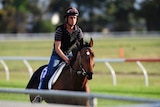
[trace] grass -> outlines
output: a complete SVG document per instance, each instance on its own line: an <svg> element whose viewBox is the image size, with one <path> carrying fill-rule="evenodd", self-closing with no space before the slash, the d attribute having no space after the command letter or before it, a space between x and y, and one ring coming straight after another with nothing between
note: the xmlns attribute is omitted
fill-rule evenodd
<svg viewBox="0 0 160 107"><path fill-rule="evenodd" d="M156 37L158 38L106 38L94 40L94 48L95 54L97 58L115 58L119 57L119 49L122 48L123 48L125 54L124 55L125 58L154 58L159 58L160 56L160 38ZM53 45L52 40L44 41L39 41L41 40L34 41L0 41L0 48L1 52L0 55L3 56L50 56L52 47Z"/></svg>
<svg viewBox="0 0 160 107"><path fill-rule="evenodd" d="M151 39L143 38L145 39L139 38L125 38L109 39L105 39L105 38L102 40L96 41L95 51L97 57L101 57L104 58L104 57L115 58L119 57L119 49L122 48L123 48L124 52L124 57L127 58L148 58L152 57L159 58L160 56L160 49L159 51L160 45L160 39L155 38Z"/></svg>
<svg viewBox="0 0 160 107"><path fill-rule="evenodd" d="M91 87L91 92L95 93L110 94L128 96L148 98L155 98L160 99L160 82L159 84L160 78L160 69L159 62L144 62L142 63L145 67L149 75L149 87L145 86L143 74L140 68L134 62L130 63L119 63L113 62L115 63L110 63L116 72L117 80L117 86L113 86L112 76L111 76L110 72L104 63L96 63L96 67L95 65L93 80L89 81L90 89ZM98 39L94 40L94 50L96 58L119 58L119 49L123 47L124 53L124 58L160 58L160 38L108 38ZM0 41L0 56L45 56L49 57L51 53L52 46L53 44L51 40L46 41L42 41L36 40L38 41ZM4 69L0 64L0 87L15 88L25 88L26 85L29 79L29 74L27 69L21 61L5 61L9 67L10 73L10 81L6 82L5 77ZM29 100L27 95L12 94L8 94L0 93L0 100L10 100L27 101ZM105 100L98 99L100 105L115 105L128 104L128 102L121 101ZM34 71L40 66L47 63L47 61L39 61L41 62L33 61L29 61Z"/></svg>
<svg viewBox="0 0 160 107"><path fill-rule="evenodd" d="M160 87L160 82L159 84L160 79L159 76L149 76L149 87L146 87L144 82L144 78L143 75L135 75L131 74L131 75L118 74L117 77L117 86L113 86L113 82L112 79L111 74L95 74L94 78L91 82L90 80L90 85L92 92L97 93L113 95L131 96L134 97L149 98L156 99L160 99L159 95L160 93L159 89ZM103 105L101 106L108 105L119 105L132 104L133 102L122 101L106 100L102 100L98 99L99 101L99 105Z"/></svg>

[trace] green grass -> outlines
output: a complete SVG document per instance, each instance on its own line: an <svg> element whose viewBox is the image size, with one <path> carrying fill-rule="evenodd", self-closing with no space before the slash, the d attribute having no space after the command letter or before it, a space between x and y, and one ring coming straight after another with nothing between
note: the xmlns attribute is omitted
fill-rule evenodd
<svg viewBox="0 0 160 107"><path fill-rule="evenodd" d="M110 63L114 69L117 75L117 86L113 86L112 76L110 72L104 63L96 63L94 70L93 80L89 81L90 88L92 93L110 94L128 96L148 98L156 98L160 99L160 82L159 84L160 78L160 62L144 62L142 63L146 69L149 75L149 87L145 86L144 78L143 74L141 70L135 62L129 63L130 62L124 63L119 63L113 62L115 63ZM119 58L119 49L123 47L124 53L124 58L160 58L160 38L108 38L98 39L94 40L94 47L93 47L95 54L95 58ZM0 41L0 56L43 56L50 57L51 51L53 44L51 40L46 41L40 41ZM6 82L4 68L0 64L0 87L15 88L25 88L30 77L28 72L22 61L5 61L9 67L10 73L10 81ZM25 101L29 100L27 95L12 94L8 94L0 93L0 100L8 100ZM104 100L98 99L100 105L115 105L128 104L128 102L120 101ZM29 61L34 71L40 66L47 63L47 61Z"/></svg>
<svg viewBox="0 0 160 107"><path fill-rule="evenodd" d="M151 58L149 57L159 58L160 56L160 38L156 37L158 38L106 38L94 40L94 48L95 54L97 58L115 58L119 57L119 48L123 48L124 52L124 57L127 58ZM50 56L52 47L53 45L52 40L44 41L36 41L32 40L34 41L0 41L0 47L1 53L0 51L0 56Z"/></svg>
<svg viewBox="0 0 160 107"><path fill-rule="evenodd" d="M160 39L158 38L149 39L145 38L117 38L109 39L105 38L102 40L95 41L95 47L94 47L96 55L99 59L99 57L105 58L103 57L114 58L120 57L119 56L119 49L122 48L123 48L124 52L124 57L127 58L148 58L152 57L159 58L160 56Z"/></svg>
<svg viewBox="0 0 160 107"><path fill-rule="evenodd" d="M95 74L94 78L91 82L90 80L90 85L92 92L97 93L113 95L131 96L134 97L149 98L156 99L160 99L159 93L160 95L159 87L160 89L160 82L159 84L160 79L159 76L149 76L149 87L146 87L145 84L143 75L132 75L134 74L128 75L118 74L117 77L117 86L113 86L113 82L112 79L111 74ZM132 104L133 102L122 101L108 100L102 100L98 99L99 103L100 106L109 105L119 105Z"/></svg>

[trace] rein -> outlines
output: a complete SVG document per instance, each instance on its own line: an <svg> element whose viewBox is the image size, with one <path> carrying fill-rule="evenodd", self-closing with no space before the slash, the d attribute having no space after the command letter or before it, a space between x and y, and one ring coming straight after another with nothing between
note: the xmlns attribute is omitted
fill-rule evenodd
<svg viewBox="0 0 160 107"><path fill-rule="evenodd" d="M78 57L79 61L78 59L80 70L75 70L71 65L70 67L70 71L76 72L78 75L83 74L81 75L86 76L87 73L83 67L81 61L81 55Z"/></svg>

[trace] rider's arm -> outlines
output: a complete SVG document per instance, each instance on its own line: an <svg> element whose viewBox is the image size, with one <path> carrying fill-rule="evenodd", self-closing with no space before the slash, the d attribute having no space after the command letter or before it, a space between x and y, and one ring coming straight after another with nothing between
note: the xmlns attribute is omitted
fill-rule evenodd
<svg viewBox="0 0 160 107"><path fill-rule="evenodd" d="M61 41L55 41L55 50L58 55L68 64L69 63L69 59L62 51L60 47L61 47Z"/></svg>

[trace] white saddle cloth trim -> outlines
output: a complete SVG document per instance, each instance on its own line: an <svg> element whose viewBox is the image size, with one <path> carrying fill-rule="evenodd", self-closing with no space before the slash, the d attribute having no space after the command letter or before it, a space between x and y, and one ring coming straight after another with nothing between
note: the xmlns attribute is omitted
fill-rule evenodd
<svg viewBox="0 0 160 107"><path fill-rule="evenodd" d="M66 64L65 62L61 62L59 65L58 69L57 69L50 79L48 83L48 89L51 89L53 84L57 81L58 78Z"/></svg>

